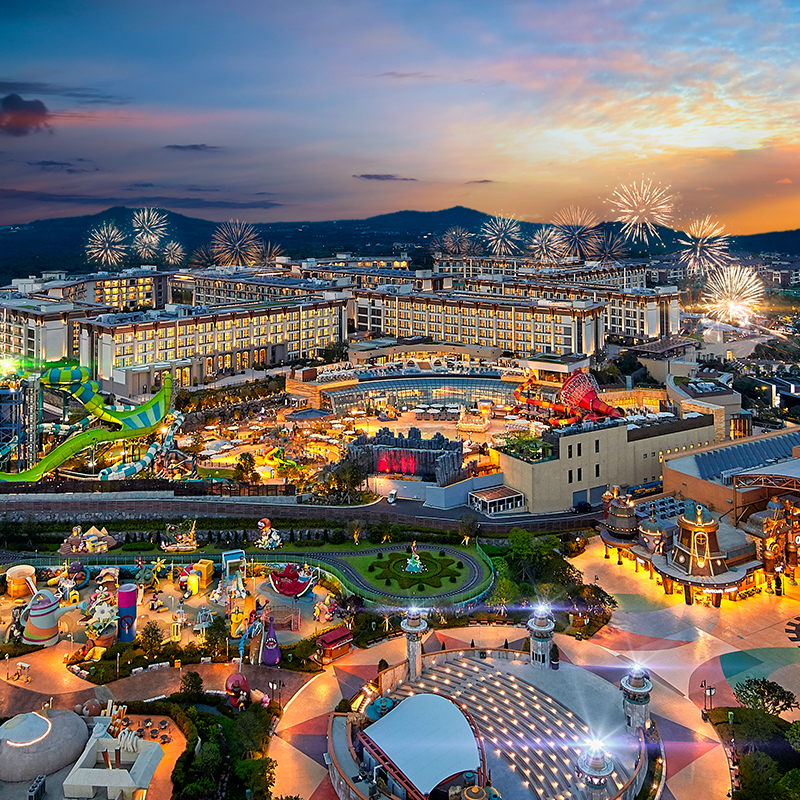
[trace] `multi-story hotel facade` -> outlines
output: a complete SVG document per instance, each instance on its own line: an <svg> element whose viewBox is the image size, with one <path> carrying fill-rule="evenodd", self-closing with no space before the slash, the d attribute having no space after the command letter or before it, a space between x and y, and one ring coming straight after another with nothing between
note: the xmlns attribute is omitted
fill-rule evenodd
<svg viewBox="0 0 800 800"><path fill-rule="evenodd" d="M400 339L415 336L428 336L439 342L455 344L467 343L483 347L496 347L523 357L537 353L550 352L560 355L583 353L590 355L602 347L605 339L606 304L589 299L567 300L526 299L515 297L489 297L479 294L457 292L432 294L409 291L410 287L401 287L393 292L387 287L380 290L362 290L353 292L355 324L358 331L380 333Z"/></svg>
<svg viewBox="0 0 800 800"><path fill-rule="evenodd" d="M159 382L161 373L171 371L178 385L199 385L218 375L258 367L262 368L315 356L320 348L345 339L347 328L347 300L339 294L326 297L313 295L263 303L211 308L169 305L162 311L127 314L108 314L80 323L80 363L90 368L103 389L134 396L147 393Z"/></svg>

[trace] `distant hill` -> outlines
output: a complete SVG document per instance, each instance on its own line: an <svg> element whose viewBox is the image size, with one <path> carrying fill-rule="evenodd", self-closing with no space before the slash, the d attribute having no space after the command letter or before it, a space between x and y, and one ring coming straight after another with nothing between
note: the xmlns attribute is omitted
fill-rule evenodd
<svg viewBox="0 0 800 800"><path fill-rule="evenodd" d="M265 239L280 245L289 256L296 258L331 255L342 250L366 254L383 254L399 248L406 248L416 263L426 263L431 240L455 225L477 232L490 216L479 211L460 206L429 212L405 210L364 219L263 223L255 226ZM0 229L0 285L9 283L12 278L34 274L50 269L60 269L69 272L83 272L88 268L84 249L89 231L107 220L129 231L134 209L117 205L97 214L35 221L19 227ZM188 254L200 246L208 244L218 223L165 210L169 223L168 236L182 244ZM753 252L776 252L800 254L800 230L735 237L733 241L735 249ZM649 247L653 254L674 250L678 245L679 233L670 229L660 229L661 241ZM542 225L535 223L522 222L523 231L528 237ZM619 229L618 223L604 223L608 227ZM631 255L645 254L632 250Z"/></svg>

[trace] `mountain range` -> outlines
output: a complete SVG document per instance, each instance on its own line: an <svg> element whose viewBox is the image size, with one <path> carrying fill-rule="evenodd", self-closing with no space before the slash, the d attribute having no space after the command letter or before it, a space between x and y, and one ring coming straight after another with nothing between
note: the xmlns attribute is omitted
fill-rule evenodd
<svg viewBox="0 0 800 800"><path fill-rule="evenodd" d="M407 250L415 263L428 264L430 241L456 225L477 232L491 216L473 209L456 206L445 210L424 212L406 210L357 220L334 220L318 222L294 222L260 223L254 225L264 239L278 245L292 258L328 256L340 251L349 251L362 254L387 254L400 249ZM87 271L85 248L88 233L105 221L112 222L124 231L130 231L133 209L117 206L96 214L34 221L25 225L0 227L0 285L9 283L12 278L38 273L43 270L60 269L69 272ZM189 255L196 248L208 244L219 223L164 210L168 220L168 237L181 243ZM800 254L800 230L731 237L732 249L755 253L766 252ZM632 251L631 256L669 252L679 247L680 232L662 227L659 240L650 244L646 251ZM523 232L527 237L542 225L522 221ZM620 223L603 223L618 230Z"/></svg>

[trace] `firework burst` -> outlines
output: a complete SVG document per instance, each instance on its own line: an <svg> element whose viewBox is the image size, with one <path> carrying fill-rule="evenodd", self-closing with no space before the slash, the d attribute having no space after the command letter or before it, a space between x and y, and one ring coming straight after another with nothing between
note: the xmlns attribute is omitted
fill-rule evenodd
<svg viewBox="0 0 800 800"><path fill-rule="evenodd" d="M283 254L282 247L278 244L267 241L265 242L261 242L259 248L259 260L265 265L271 262L275 262L276 259Z"/></svg>
<svg viewBox="0 0 800 800"><path fill-rule="evenodd" d="M505 256L510 255L518 251L522 240L522 234L520 224L513 215L506 216L502 213L492 218L481 227L481 234L490 252L496 256Z"/></svg>
<svg viewBox="0 0 800 800"><path fill-rule="evenodd" d="M189 260L189 266L193 268L205 269L213 267L215 263L214 257L210 250L207 246L202 246L194 250Z"/></svg>
<svg viewBox="0 0 800 800"><path fill-rule="evenodd" d="M595 254L595 258L604 266L610 266L621 263L621 261L627 257L628 252L625 246L625 239L621 234L617 233L610 229L604 229L599 237L597 248Z"/></svg>
<svg viewBox="0 0 800 800"><path fill-rule="evenodd" d="M650 180L638 182L634 182L629 185L622 185L613 192L609 201L616 215L616 219L623 224L622 233L632 241L640 240L646 243L652 238L659 239L656 226L668 227L671 223L674 202L674 198L668 187L653 184Z"/></svg>
<svg viewBox="0 0 800 800"><path fill-rule="evenodd" d="M476 243L474 235L463 227L455 226L448 229L442 237L441 242L442 249L447 253L453 255L468 255L474 253Z"/></svg>
<svg viewBox="0 0 800 800"><path fill-rule="evenodd" d="M746 325L757 312L764 295L763 284L752 269L739 265L729 265L714 270L710 275L704 292L701 297L701 301L707 314L721 321L736 325Z"/></svg>
<svg viewBox="0 0 800 800"><path fill-rule="evenodd" d="M89 233L88 241L86 247L87 256L89 260L107 267L116 267L122 262L127 253L125 237L119 229L111 223L105 221L100 227L93 230Z"/></svg>
<svg viewBox="0 0 800 800"><path fill-rule="evenodd" d="M555 231L556 243L564 256L576 257L585 259L592 256L597 252L601 239L601 235L595 215L589 211L575 206L571 206L556 214L552 224Z"/></svg>
<svg viewBox="0 0 800 800"><path fill-rule="evenodd" d="M730 259L728 250L729 242L729 236L725 234L723 225L708 215L702 218L692 221L687 227L684 238L678 240L684 247L680 255L680 261L686 265L688 274L693 275L707 275L711 270L720 268L728 264Z"/></svg>
<svg viewBox="0 0 800 800"><path fill-rule="evenodd" d="M185 260L185 251L182 245L173 240L167 243L164 248L164 256L166 263L173 266L180 265Z"/></svg>
<svg viewBox="0 0 800 800"><path fill-rule="evenodd" d="M167 218L165 214L154 208L142 208L134 212L132 224L135 234L137 238L144 237L155 240L157 246L160 239L165 235L167 228Z"/></svg>
<svg viewBox="0 0 800 800"><path fill-rule="evenodd" d="M216 263L222 266L246 266L256 264L262 251L263 245L256 231L250 223L232 220L217 227L212 237L211 250L214 255Z"/></svg>
<svg viewBox="0 0 800 800"><path fill-rule="evenodd" d="M146 260L154 259L157 255L159 250L159 239L149 234L141 233L135 236L132 247L141 260Z"/></svg>
<svg viewBox="0 0 800 800"><path fill-rule="evenodd" d="M537 230L528 242L528 248L535 259L542 264L551 264L559 262L564 257L558 232L554 227L548 226L543 226Z"/></svg>

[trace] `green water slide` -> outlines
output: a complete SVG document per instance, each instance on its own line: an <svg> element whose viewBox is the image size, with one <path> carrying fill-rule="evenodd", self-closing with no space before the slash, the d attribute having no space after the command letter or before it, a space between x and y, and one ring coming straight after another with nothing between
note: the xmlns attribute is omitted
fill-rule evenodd
<svg viewBox="0 0 800 800"><path fill-rule="evenodd" d="M97 382L89 380L89 373L85 367L70 369L52 369L41 376L42 385L66 391L81 402L93 416L100 420L118 425L121 429L113 431L100 428L94 428L74 435L56 447L30 469L17 473L0 472L0 481L11 482L30 482L37 481L83 450L94 445L126 439L144 437L157 430L169 411L172 394L172 376L168 373L164 374L162 388L155 396L145 403L128 411L118 411L105 407Z"/></svg>

